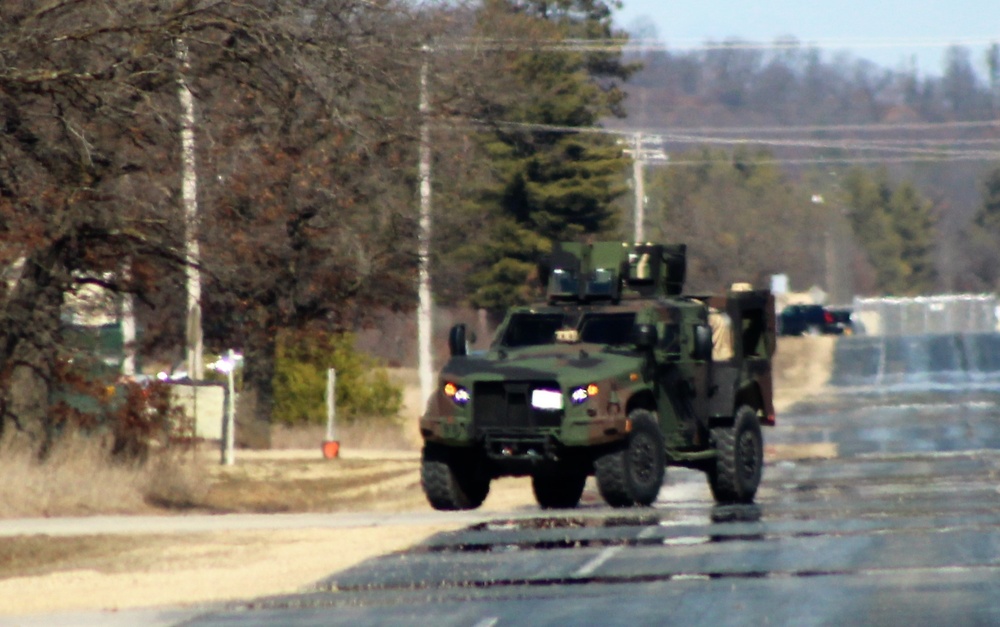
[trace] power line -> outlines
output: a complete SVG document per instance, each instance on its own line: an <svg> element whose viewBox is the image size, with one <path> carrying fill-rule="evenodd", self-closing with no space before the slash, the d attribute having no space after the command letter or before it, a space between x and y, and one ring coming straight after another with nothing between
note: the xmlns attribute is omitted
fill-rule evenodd
<svg viewBox="0 0 1000 627"><path fill-rule="evenodd" d="M927 163L1000 160L1000 152L996 152L992 158L981 155L958 155L943 157L925 157L921 156L899 157L839 157L764 159L754 159L752 164L781 165L835 165L873 163ZM711 160L672 160L663 165L678 166L697 166L715 163Z"/></svg>
<svg viewBox="0 0 1000 627"><path fill-rule="evenodd" d="M781 147L792 147L822 149L834 149L872 151L881 151L903 153L935 155L964 154L975 154L996 155L1000 154L996 151L958 151L948 148L927 148L896 145L886 145L876 142L869 142L849 140L824 141L820 140L778 140L755 138L732 138L695 135L668 134L663 136L666 141L681 143L705 143L721 145L757 145ZM1000 145L1000 137L994 142Z"/></svg>
<svg viewBox="0 0 1000 627"><path fill-rule="evenodd" d="M862 157L857 156L808 158L780 158L755 160L755 163L781 164L836 163L907 162L985 161L1000 160L1000 150L958 150L947 146L923 147L928 142L947 143L947 140L895 140L817 139L805 140L714 136L661 131L655 134L665 143L782 147L821 150L840 150L852 152L876 151L894 153L898 155ZM474 119L467 130L477 130L501 128L516 131L577 134L592 134L616 137L623 140L632 138L639 134L649 138L647 129L610 129L596 126L578 127L516 122L487 122ZM937 130L944 127L955 128L971 128L1000 126L1000 121L967 122L890 125L849 125L842 128L859 128L871 126L914 129L920 127L930 130ZM1000 144L999 137L994 139L955 140L956 145L988 145ZM669 160L668 165L691 165L709 163L711 160ZM831 129L837 127L801 127L799 128ZM450 124L447 128L454 130L461 127ZM749 126L740 131L750 131Z"/></svg>
<svg viewBox="0 0 1000 627"><path fill-rule="evenodd" d="M472 123L481 127L499 127L517 128L530 131L577 133L590 133L612 135L633 135L639 132L646 136L655 135L668 135L672 133L680 132L691 135L809 133L832 132L882 132L905 131L935 131L992 128L1000 129L1000 119L994 120L885 124L881 123L829 125L771 126L743 127L665 127L615 128L593 126L583 127L524 122L499 122L473 119Z"/></svg>
<svg viewBox="0 0 1000 627"><path fill-rule="evenodd" d="M849 48L860 49L883 48L945 48L953 46L985 46L997 43L1000 38L962 38L952 39L930 38L837 38L803 41L795 39L778 39L770 43L731 39L720 41L698 41L690 39L680 39L667 42L651 39L613 38L603 39L553 39L489 38L469 37L438 41L431 46L436 50L595 52L667 52L676 51L699 52L730 50L752 50L837 49Z"/></svg>
<svg viewBox="0 0 1000 627"><path fill-rule="evenodd" d="M872 123L850 124L774 126L726 127L675 127L634 129L627 132L641 132L645 134L663 134L673 131L680 131L693 134L701 133L708 134L730 133L741 134L761 134L840 132L881 132L943 130L989 128L1000 128L1000 120L991 120L935 122L892 123Z"/></svg>

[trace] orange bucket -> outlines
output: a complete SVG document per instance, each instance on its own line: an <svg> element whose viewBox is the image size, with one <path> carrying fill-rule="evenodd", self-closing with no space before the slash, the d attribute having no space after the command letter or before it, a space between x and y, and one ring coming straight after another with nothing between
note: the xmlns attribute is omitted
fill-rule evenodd
<svg viewBox="0 0 1000 627"><path fill-rule="evenodd" d="M339 457L339 441L324 441L322 446L322 450L324 458L329 459L333 459Z"/></svg>

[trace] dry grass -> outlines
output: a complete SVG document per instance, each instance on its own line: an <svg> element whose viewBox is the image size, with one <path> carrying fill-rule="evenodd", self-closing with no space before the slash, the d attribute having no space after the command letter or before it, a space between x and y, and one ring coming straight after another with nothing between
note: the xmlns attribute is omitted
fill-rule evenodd
<svg viewBox="0 0 1000 627"><path fill-rule="evenodd" d="M410 451L417 451L421 446L417 424L415 419L406 424L386 420L363 423L353 423L337 425L334 438L341 443L342 448L387 450ZM273 449L312 449L319 450L326 437L326 427L311 426L291 427L276 426L272 430L272 440L271 444Z"/></svg>
<svg viewBox="0 0 1000 627"><path fill-rule="evenodd" d="M267 460L237 451L237 466L220 467L217 445L204 444L195 449L153 451L145 464L119 464L109 460L107 443L98 438L68 436L60 440L44 463L38 461L25 441L10 437L0 444L0 518L170 513L195 510L217 512L341 511L369 503L399 505L400 500L419 502L417 466L414 461L323 460L320 450L326 433L324 427L276 428L273 437L274 448L314 450L315 458ZM377 449L391 451L417 451L417 446L398 424L378 423L369 426L347 425L336 432L343 450Z"/></svg>
<svg viewBox="0 0 1000 627"><path fill-rule="evenodd" d="M71 435L60 440L44 462L38 461L29 446L22 440L11 436L0 443L0 514L1 518L64 516L125 513L146 513L154 511L152 503L167 495L170 501L181 503L197 501L198 484L193 462L176 452L154 452L148 462L142 465L117 464L110 461L107 442L101 439Z"/></svg>
<svg viewBox="0 0 1000 627"><path fill-rule="evenodd" d="M419 466L417 460L322 459L318 453L314 459L286 459L237 461L234 467L217 467L210 470L211 477L207 492L197 505L208 511L231 513L327 512L373 510L394 511L418 509L427 505L419 484Z"/></svg>

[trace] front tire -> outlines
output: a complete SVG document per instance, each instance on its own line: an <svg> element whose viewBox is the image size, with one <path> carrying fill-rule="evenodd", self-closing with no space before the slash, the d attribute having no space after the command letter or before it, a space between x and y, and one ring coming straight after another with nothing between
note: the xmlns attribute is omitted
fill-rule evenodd
<svg viewBox="0 0 1000 627"><path fill-rule="evenodd" d="M577 469L561 467L542 471L532 475L532 487L537 502L542 509L565 509L578 507L585 485L587 474Z"/></svg>
<svg viewBox="0 0 1000 627"><path fill-rule="evenodd" d="M613 507L650 506L656 499L664 479L666 458L663 437L653 412L640 409L630 413L632 428L627 440L597 458L594 463L595 475L600 493L606 502Z"/></svg>
<svg viewBox="0 0 1000 627"><path fill-rule="evenodd" d="M490 480L478 451L454 448L428 443L423 447L421 463L421 484L428 501L435 510L465 510L478 508L482 504L489 492Z"/></svg>
<svg viewBox="0 0 1000 627"><path fill-rule="evenodd" d="M706 472L710 488L717 503L721 504L742 503L752 503L761 479L763 467L763 441L760 423L755 410L751 406L743 405L737 411L732 426L711 428L710 436L715 446L717 454L714 464L710 464Z"/></svg>

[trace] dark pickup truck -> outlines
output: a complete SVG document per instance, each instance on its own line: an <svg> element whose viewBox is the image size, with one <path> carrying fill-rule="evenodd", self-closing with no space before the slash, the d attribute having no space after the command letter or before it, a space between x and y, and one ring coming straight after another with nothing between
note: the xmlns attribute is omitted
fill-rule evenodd
<svg viewBox="0 0 1000 627"><path fill-rule="evenodd" d="M849 310L841 309L829 309L820 305L799 304L786 306L781 312L777 319L778 331L780 335L788 336L807 335L833 334L837 335L851 333L851 319Z"/></svg>

